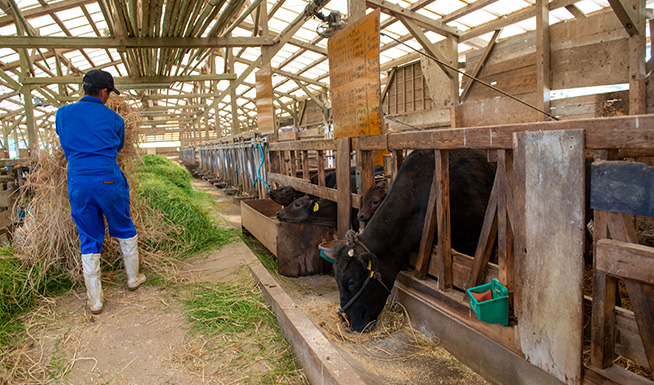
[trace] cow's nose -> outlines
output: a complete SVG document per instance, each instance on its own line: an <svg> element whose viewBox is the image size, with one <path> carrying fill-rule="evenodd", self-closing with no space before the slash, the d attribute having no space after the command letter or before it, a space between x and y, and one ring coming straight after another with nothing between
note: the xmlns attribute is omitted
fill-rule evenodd
<svg viewBox="0 0 654 385"><path fill-rule="evenodd" d="M358 214L357 217L358 220L360 221L364 221L365 218L364 217L362 214Z"/></svg>
<svg viewBox="0 0 654 385"><path fill-rule="evenodd" d="M276 212L276 217L277 219L281 219L281 211L277 211L279 212Z"/></svg>
<svg viewBox="0 0 654 385"><path fill-rule="evenodd" d="M268 191L268 197L272 198L273 194L272 191Z"/></svg>

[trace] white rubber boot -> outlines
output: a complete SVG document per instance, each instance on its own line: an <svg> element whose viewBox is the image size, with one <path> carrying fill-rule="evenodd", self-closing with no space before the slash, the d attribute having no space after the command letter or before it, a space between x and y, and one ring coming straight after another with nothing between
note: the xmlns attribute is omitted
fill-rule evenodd
<svg viewBox="0 0 654 385"><path fill-rule="evenodd" d="M91 313L96 314L100 314L103 310L103 305L101 281L100 262L100 254L84 254L82 257L83 274L87 291L88 303Z"/></svg>
<svg viewBox="0 0 654 385"><path fill-rule="evenodd" d="M119 241L123 255L123 259L127 278L127 284L128 290L132 291L138 289L146 280L146 276L139 273L139 260L137 236L125 239L119 239Z"/></svg>

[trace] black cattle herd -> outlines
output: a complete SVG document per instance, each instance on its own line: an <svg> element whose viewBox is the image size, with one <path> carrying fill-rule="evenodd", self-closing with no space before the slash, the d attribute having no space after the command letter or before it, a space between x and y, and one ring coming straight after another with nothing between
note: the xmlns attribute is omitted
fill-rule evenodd
<svg viewBox="0 0 654 385"><path fill-rule="evenodd" d="M340 297L339 315L350 331L362 331L371 329L382 310L399 271L407 266L410 253L418 251L433 178L435 161L433 150L417 150L406 156L388 193L384 182L377 183L364 194L360 210L352 217L366 224L364 230L354 236L350 234L348 243L337 247L334 253L334 271ZM451 228L452 248L469 255L474 255L495 176L495 165L488 162L484 151L466 150L450 151L449 162ZM335 227L337 218L337 206L334 202L298 192L291 187L282 187L269 192L269 198L286 207L275 215L280 221L298 223L311 223ZM336 188L335 172L325 174L327 187ZM352 173L351 183L353 190L357 179ZM382 174L379 167L375 174Z"/></svg>

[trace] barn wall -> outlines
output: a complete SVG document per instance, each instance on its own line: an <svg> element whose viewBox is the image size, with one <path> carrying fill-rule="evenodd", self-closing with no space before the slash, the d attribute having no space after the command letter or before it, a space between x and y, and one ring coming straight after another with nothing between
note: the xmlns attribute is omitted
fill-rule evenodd
<svg viewBox="0 0 654 385"><path fill-rule="evenodd" d="M392 116L403 115L432 109L432 102L426 80L419 60L401 67L396 68L392 79L388 86L389 87L382 102L382 108L384 113Z"/></svg>
<svg viewBox="0 0 654 385"><path fill-rule="evenodd" d="M577 19L552 25L550 30L551 54L552 90L625 83L629 81L627 34L613 12L604 12L581 19ZM536 102L536 32L530 32L499 42L495 47L479 76L483 80L531 104ZM519 123L543 120L541 114L480 84L475 84L470 88L469 94L462 107L463 126L474 126L494 124ZM605 97L594 95L585 99L571 98L553 101L554 114L568 119L573 118L606 116ZM466 55L466 70L472 72L484 50L479 50ZM585 108L580 109L580 103L584 104ZM592 105L591 100L597 103Z"/></svg>
<svg viewBox="0 0 654 385"><path fill-rule="evenodd" d="M324 123L323 111L312 99L308 99L303 103L306 103L305 111L300 122L299 121L299 126L303 127L312 126L310 125L320 124Z"/></svg>

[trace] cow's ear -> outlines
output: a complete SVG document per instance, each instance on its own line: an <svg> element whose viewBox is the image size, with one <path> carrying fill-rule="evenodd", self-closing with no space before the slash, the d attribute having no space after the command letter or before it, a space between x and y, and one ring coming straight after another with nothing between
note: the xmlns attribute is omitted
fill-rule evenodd
<svg viewBox="0 0 654 385"><path fill-rule="evenodd" d="M385 180L383 181L377 182L376 185L377 186L385 190L387 185L386 186L386 182Z"/></svg>
<svg viewBox="0 0 654 385"><path fill-rule="evenodd" d="M370 272L371 273L372 273L378 270L377 269L378 260L375 254L368 252L363 252L359 257L360 260L364 268Z"/></svg>

